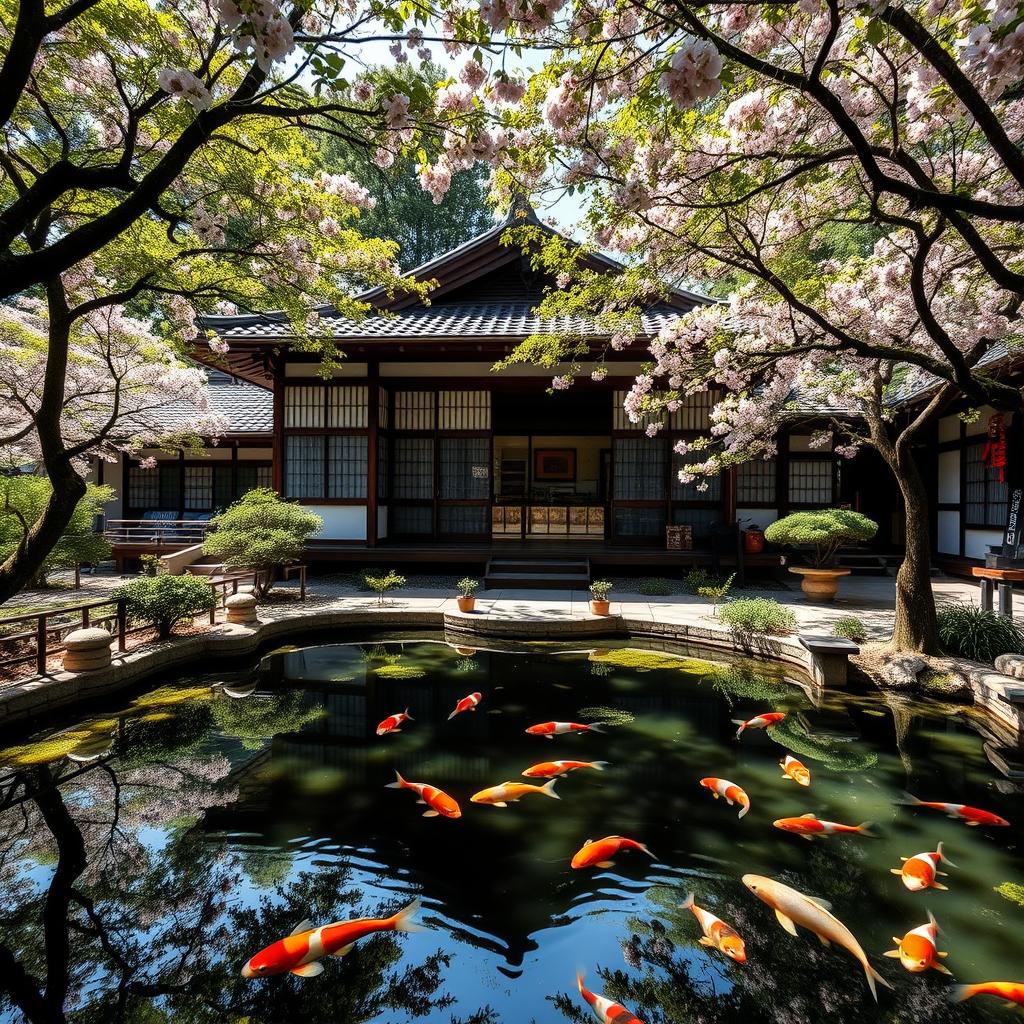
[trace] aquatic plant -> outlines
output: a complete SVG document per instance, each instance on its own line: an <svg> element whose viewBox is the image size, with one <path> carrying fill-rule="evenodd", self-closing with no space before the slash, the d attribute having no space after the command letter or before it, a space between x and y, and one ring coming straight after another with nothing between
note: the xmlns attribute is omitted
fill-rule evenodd
<svg viewBox="0 0 1024 1024"><path fill-rule="evenodd" d="M475 659L467 656L468 657L461 657L456 661L453 671L458 674L470 674L479 671L481 667L479 662Z"/></svg>
<svg viewBox="0 0 1024 1024"><path fill-rule="evenodd" d="M580 708L576 716L582 721L597 721L611 725L626 725L632 723L635 719L635 715L624 710L602 706Z"/></svg>
<svg viewBox="0 0 1024 1024"><path fill-rule="evenodd" d="M593 650L588 656L590 661L640 672L665 670L700 676L704 675L714 667L713 663L696 659L676 656L666 653L635 648Z"/></svg>
<svg viewBox="0 0 1024 1024"><path fill-rule="evenodd" d="M396 664L385 664L374 669L375 674L379 677L385 679L401 680L421 678L425 676L426 672L422 669L411 666Z"/></svg>
<svg viewBox="0 0 1024 1024"><path fill-rule="evenodd" d="M1024 653L1024 634L1012 619L969 605L959 603L942 606L937 613L937 626L940 643L949 654L991 664L998 655L1006 653Z"/></svg>
<svg viewBox="0 0 1024 1024"><path fill-rule="evenodd" d="M1006 899L1024 908L1024 885L1017 884L1012 882L1006 882L994 887L994 891Z"/></svg>
<svg viewBox="0 0 1024 1024"><path fill-rule="evenodd" d="M180 621L191 618L203 611L208 611L216 606L216 597L211 583L204 577L188 575L174 576L165 574L152 577L140 577L116 589L112 596L125 599L127 612L130 619L151 624L155 627L161 640L170 637L174 627Z"/></svg>
<svg viewBox="0 0 1024 1024"><path fill-rule="evenodd" d="M796 619L792 610L771 598L740 598L725 605L719 613L719 619L737 633L746 634L783 634L792 633L796 628Z"/></svg>
<svg viewBox="0 0 1024 1024"><path fill-rule="evenodd" d="M856 642L863 642L867 636L867 629L861 620L856 615L843 615L833 623L832 633L836 636L846 638Z"/></svg>
<svg viewBox="0 0 1024 1024"><path fill-rule="evenodd" d="M812 736L793 714L767 730L772 739L794 752L820 762L836 771L866 771L877 765L878 757L875 752L849 743L841 743Z"/></svg>

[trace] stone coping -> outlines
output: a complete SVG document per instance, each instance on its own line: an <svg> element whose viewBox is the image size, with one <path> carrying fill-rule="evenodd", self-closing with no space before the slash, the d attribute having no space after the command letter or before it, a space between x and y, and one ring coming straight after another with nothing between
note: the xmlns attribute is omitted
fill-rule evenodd
<svg viewBox="0 0 1024 1024"><path fill-rule="evenodd" d="M656 621L627 615L593 616L569 619L506 617L398 607L369 608L309 610L248 625L221 623L204 632L147 645L145 649L119 654L115 653L110 667L76 673L63 671L29 679L0 690L0 728L33 716L112 694L165 672L215 660L256 657L260 651L295 636L337 629L421 628L442 631L451 639L537 640L619 638L642 638L687 643L740 656L758 658L793 666L798 677L796 681L815 699L823 688L845 684L845 664L841 681L827 679L828 665L799 643L798 637L738 636L724 627Z"/></svg>

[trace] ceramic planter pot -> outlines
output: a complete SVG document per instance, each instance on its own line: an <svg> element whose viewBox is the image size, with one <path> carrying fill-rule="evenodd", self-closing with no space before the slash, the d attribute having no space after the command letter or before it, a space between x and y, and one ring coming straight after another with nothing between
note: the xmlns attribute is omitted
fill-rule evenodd
<svg viewBox="0 0 1024 1024"><path fill-rule="evenodd" d="M473 612L475 609L475 602L476 598L471 596L469 597L458 596L457 601L458 607L461 612Z"/></svg>
<svg viewBox="0 0 1024 1024"><path fill-rule="evenodd" d="M851 569L832 569L801 567L790 567L789 571L802 577L801 588L809 600L822 602L833 600L837 591L839 578L850 574Z"/></svg>
<svg viewBox="0 0 1024 1024"><path fill-rule="evenodd" d="M765 544L765 538L762 530L754 528L745 530L743 535L744 549L745 553L750 554L759 554L763 552Z"/></svg>
<svg viewBox="0 0 1024 1024"><path fill-rule="evenodd" d="M609 615L610 604L610 600L597 601L599 600L590 600L590 610L593 615L604 616Z"/></svg>

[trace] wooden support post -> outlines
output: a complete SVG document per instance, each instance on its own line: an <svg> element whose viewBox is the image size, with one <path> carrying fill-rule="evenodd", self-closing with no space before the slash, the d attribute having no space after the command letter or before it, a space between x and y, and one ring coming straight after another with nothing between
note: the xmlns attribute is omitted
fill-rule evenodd
<svg viewBox="0 0 1024 1024"><path fill-rule="evenodd" d="M41 613L37 619L37 671L40 676L46 674L47 660L47 617L46 613Z"/></svg>

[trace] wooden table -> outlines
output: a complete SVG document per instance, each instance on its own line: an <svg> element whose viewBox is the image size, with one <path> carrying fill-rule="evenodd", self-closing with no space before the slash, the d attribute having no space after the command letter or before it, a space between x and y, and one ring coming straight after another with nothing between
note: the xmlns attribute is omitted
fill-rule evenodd
<svg viewBox="0 0 1024 1024"><path fill-rule="evenodd" d="M1002 568L993 568L976 566L972 568L972 576L980 579L981 593L981 610L986 611L993 611L993 590L998 588L998 613L1012 619L1013 582L1024 582L1024 569Z"/></svg>

